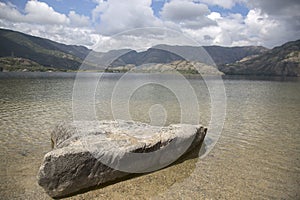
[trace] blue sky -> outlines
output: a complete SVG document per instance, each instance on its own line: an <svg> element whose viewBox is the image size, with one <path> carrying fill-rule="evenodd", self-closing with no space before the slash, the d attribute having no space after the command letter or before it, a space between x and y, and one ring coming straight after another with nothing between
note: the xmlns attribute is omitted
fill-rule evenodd
<svg viewBox="0 0 300 200"><path fill-rule="evenodd" d="M47 38L63 43L84 45L90 47L100 41L106 40L116 33L136 28L151 27L156 27L167 28L178 31L192 38L202 45L242 46L245 45L261 45L271 48L291 40L295 40L300 38L300 16L299 12L300 8L300 4L298 0L254 0L151 0L32 0L0 0L0 27L23 32L29 34Z"/></svg>
<svg viewBox="0 0 300 200"><path fill-rule="evenodd" d="M210 10L213 12L218 12L222 14L223 15L227 15L231 13L238 13L242 15L242 16L246 16L248 14L249 10L245 5L246 4L241 3L237 3L236 5L235 3L235 6L229 9L223 8L220 6L209 6Z"/></svg>

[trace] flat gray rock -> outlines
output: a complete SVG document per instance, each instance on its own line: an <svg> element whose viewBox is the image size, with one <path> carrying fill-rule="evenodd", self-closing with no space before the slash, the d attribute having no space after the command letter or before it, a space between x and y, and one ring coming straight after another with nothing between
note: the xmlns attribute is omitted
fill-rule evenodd
<svg viewBox="0 0 300 200"><path fill-rule="evenodd" d="M178 124L165 127L151 126L144 123L129 121L120 121L75 122L58 124L51 134L51 139L54 149L46 154L38 174L38 182L50 196L55 198L62 197L74 194L82 190L103 184L120 178L132 173L144 173L158 170L171 164L184 154L196 147L202 144L207 130L203 126L199 125Z"/></svg>

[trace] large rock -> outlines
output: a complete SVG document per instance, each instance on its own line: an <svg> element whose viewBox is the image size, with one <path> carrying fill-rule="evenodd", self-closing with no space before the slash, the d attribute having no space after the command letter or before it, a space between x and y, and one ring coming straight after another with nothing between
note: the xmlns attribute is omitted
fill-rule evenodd
<svg viewBox="0 0 300 200"><path fill-rule="evenodd" d="M38 174L38 182L51 197L61 197L71 195L82 190L121 178L131 173L142 173L157 170L170 164L176 160L185 153L200 145L206 134L206 128L199 125L176 124L165 127L151 126L143 123L128 121L101 121L97 122L76 122L59 124L52 133L51 138L53 146L53 150L46 154Z"/></svg>

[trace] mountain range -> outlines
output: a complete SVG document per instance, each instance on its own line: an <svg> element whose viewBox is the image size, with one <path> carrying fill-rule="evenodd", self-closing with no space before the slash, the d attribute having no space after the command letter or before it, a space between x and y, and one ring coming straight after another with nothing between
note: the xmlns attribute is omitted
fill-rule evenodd
<svg viewBox="0 0 300 200"><path fill-rule="evenodd" d="M23 70L28 68L33 71L60 70L58 71L73 70L78 70L80 66L85 65L84 69L104 71L107 67L111 68L129 65L137 66L153 64L167 64L182 61L198 62L213 66L223 73L228 74L259 75L271 75L300 76L299 58L300 40L287 43L281 46L270 49L260 46L227 47L215 46L205 46L201 47L187 46L156 45L144 51L140 52L130 49L122 49L105 52L96 52L83 46L72 45L68 45L10 30L0 29L0 68L9 71ZM30 68L32 62L34 68ZM28 63L24 66L22 63Z"/></svg>

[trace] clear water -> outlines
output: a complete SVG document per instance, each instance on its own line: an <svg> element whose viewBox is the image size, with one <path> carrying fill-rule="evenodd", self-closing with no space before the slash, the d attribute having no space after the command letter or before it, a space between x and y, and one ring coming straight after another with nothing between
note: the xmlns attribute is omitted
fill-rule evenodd
<svg viewBox="0 0 300 200"><path fill-rule="evenodd" d="M227 107L226 118L221 137L215 147L204 159L192 158L159 171L127 180L71 197L70 199L206 199L300 199L300 79L277 80L262 78L246 79L242 77L225 77L224 81L227 97ZM74 80L74 74L68 73L1 73L0 78L0 199L50 199L41 187L37 185L36 175L45 153L50 150L50 132L57 123L64 120L72 120L72 95ZM137 90L131 97L129 106L131 117L135 120L151 123L148 110L155 104L163 105L167 114L166 124L180 122L180 105L175 96L165 88L152 85L147 85ZM98 119L114 119L110 107L111 92L121 75L117 74L106 74L96 92L96 111ZM210 99L204 81L196 77L190 77L189 80L198 97L201 123L207 126L210 118ZM126 83L133 84L138 79L148 78L144 75L135 75ZM161 75L160 79L167 79ZM180 84L175 82L180 89Z"/></svg>

